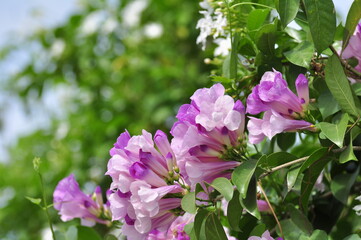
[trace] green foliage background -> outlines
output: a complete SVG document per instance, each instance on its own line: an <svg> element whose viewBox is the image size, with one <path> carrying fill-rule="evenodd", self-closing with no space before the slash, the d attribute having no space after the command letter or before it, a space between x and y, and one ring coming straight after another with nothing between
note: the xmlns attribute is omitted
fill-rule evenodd
<svg viewBox="0 0 361 240"><path fill-rule="evenodd" d="M4 59L15 51L36 45L42 51L28 51L32 60L16 75L6 81L6 90L14 96L19 97L28 109L33 108L32 102L40 102L44 94L59 86L63 87L76 94L69 94L64 101L66 114L61 119L53 117L50 128L37 131L20 139L10 150L10 161L0 165L0 189L11 186L15 191L15 196L0 211L0 239L40 239L41 232L47 225L44 212L37 206L26 200L24 196L41 197L40 184L32 165L32 160L36 155L42 159L41 170L45 182L48 202L52 202L52 193L58 181L71 173L75 174L81 186L87 181L102 185L104 192L109 183L109 179L103 176L109 156L108 152L118 135L126 129L133 135L139 134L142 128L154 133L157 128L168 132L179 105L187 101L195 89L209 85L207 78L210 69L203 63L205 55L195 43L198 32L195 28L198 17L198 2L193 0L175 1L150 0L147 8L142 12L139 26L127 30L122 24L122 12L125 6L132 1L112 1L117 4L99 0L95 1L84 1L83 10L71 16L61 25L55 28L38 31L18 45L10 46L2 50L0 56ZM81 27L87 17L100 10L115 19L119 24L114 32L105 33L100 29L89 35L81 34ZM144 25L152 22L160 23L164 28L161 38L151 39L141 36ZM65 48L59 57L51 55L51 47L58 40L65 42ZM60 228L65 227L66 223L62 224L55 211L51 207L50 212L52 220ZM59 136L59 131L64 127L69 130Z"/></svg>

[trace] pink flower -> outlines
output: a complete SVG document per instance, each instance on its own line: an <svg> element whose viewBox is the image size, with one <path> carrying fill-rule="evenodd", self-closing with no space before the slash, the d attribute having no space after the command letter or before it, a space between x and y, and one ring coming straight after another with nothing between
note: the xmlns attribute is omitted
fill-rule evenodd
<svg viewBox="0 0 361 240"><path fill-rule="evenodd" d="M209 88L198 89L191 98L192 102L181 106L178 112L177 117L179 121L174 124L171 131L173 138L171 145L177 159L181 171L186 173L185 177L190 181L192 188L197 183L205 181L210 182L218 177L230 177L230 172L228 171L240 165L238 161L233 161L235 157L228 157L229 153L235 148L239 149L241 145L240 141L243 137L244 126L245 122L245 110L242 103L239 100L235 102L230 96L226 95L224 87L220 84L216 84Z"/></svg>
<svg viewBox="0 0 361 240"><path fill-rule="evenodd" d="M146 239L149 233L153 234L168 228L174 219L177 217L174 212L181 212L181 198L185 191L187 185L180 172L172 149L166 135L161 131L157 131L154 137L154 142L151 134L143 130L142 135L130 137L128 132L122 133L110 153L112 157L108 163L108 170L106 174L112 177L111 189L112 191L109 197L110 205L110 209L114 220L119 220L123 222L122 232L129 240L136 239Z"/></svg>
<svg viewBox="0 0 361 240"><path fill-rule="evenodd" d="M258 114L264 111L263 119L258 119L251 116L247 126L249 133L249 139L250 143L255 144L261 142L266 136L270 139L277 134L286 131L294 131L301 129L313 130L312 124L306 121L300 119L304 118L307 107L309 103L309 91L307 78L302 74L299 75L295 83L298 96L289 89L286 81L282 77L281 73L274 70L273 72L266 72L263 76L259 85L255 86L252 92L247 99L247 112L254 114Z"/></svg>
<svg viewBox="0 0 361 240"><path fill-rule="evenodd" d="M111 218L109 210L108 204L103 204L103 200L100 187L97 187L92 197L87 195L80 190L79 185L75 179L73 173L67 177L61 180L56 187L53 196L54 208L59 211L62 221L69 221L75 218L81 218L81 224L85 226L92 226L96 223L107 224L111 224L107 219L103 219L99 216L104 215L109 219Z"/></svg>
<svg viewBox="0 0 361 240"><path fill-rule="evenodd" d="M356 28L355 32L354 32L353 36L350 37L348 45L346 47L342 53L342 57L346 59L354 57L358 60L358 65L354 68L358 71L361 72L361 23L359 23Z"/></svg>
<svg viewBox="0 0 361 240"><path fill-rule="evenodd" d="M266 230L262 235L261 237L253 236L249 237L248 240L275 240L273 237L272 238L268 230ZM284 240L281 238L277 238L276 240Z"/></svg>

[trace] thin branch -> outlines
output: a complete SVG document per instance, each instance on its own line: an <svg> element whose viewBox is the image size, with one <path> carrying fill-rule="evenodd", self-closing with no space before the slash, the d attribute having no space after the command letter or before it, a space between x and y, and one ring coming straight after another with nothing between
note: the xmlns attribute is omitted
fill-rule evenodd
<svg viewBox="0 0 361 240"><path fill-rule="evenodd" d="M359 78L361 78L361 73L354 68L350 65L343 59L342 59L336 50L331 44L329 47L334 54L338 57L342 65L348 70L354 74Z"/></svg>
<svg viewBox="0 0 361 240"><path fill-rule="evenodd" d="M249 2L240 2L242 3L238 3L231 6L230 8L233 8L237 6L244 5L253 5L262 7L271 9L275 9L274 8L269 6L257 3Z"/></svg>
<svg viewBox="0 0 361 240"><path fill-rule="evenodd" d="M283 168L285 168L289 166L291 166L297 163L299 163L305 161L310 157L308 156L304 157L303 157L286 163L273 168L272 168L266 172L260 175L259 178L260 179L265 177L274 172Z"/></svg>
<svg viewBox="0 0 361 240"><path fill-rule="evenodd" d="M284 240L284 236L282 228L280 223L271 204L270 203L268 198L263 188L262 187L260 180L259 182L258 180L257 184L261 191L268 205L269 206L272 213L276 221L282 237Z"/></svg>
<svg viewBox="0 0 361 240"><path fill-rule="evenodd" d="M337 149L332 150L332 152L337 153L343 152L348 146L344 146L344 147ZM361 146L353 146L353 150L356 151L361 151Z"/></svg>

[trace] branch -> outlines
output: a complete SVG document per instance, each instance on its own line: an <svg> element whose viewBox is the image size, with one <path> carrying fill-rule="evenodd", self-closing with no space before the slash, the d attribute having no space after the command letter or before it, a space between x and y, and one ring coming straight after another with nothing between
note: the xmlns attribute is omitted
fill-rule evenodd
<svg viewBox="0 0 361 240"><path fill-rule="evenodd" d="M346 61L340 57L340 56L336 50L331 44L329 47L334 54L338 57L342 65L348 70L354 74L359 78L361 78L361 73L347 63L347 61Z"/></svg>
<svg viewBox="0 0 361 240"><path fill-rule="evenodd" d="M273 168L272 168L266 172L260 175L259 178L260 179L265 177L274 172L283 168L285 168L289 166L291 166L297 163L299 163L305 161L310 157L308 156L304 157L303 157L289 162L278 166Z"/></svg>
<svg viewBox="0 0 361 240"><path fill-rule="evenodd" d="M284 236L283 231L281 225L273 208L269 201L267 196L263 188L262 187L261 183L262 182L258 181L257 184L261 191L268 205L269 206L272 213L276 221L282 237L284 240Z"/></svg>

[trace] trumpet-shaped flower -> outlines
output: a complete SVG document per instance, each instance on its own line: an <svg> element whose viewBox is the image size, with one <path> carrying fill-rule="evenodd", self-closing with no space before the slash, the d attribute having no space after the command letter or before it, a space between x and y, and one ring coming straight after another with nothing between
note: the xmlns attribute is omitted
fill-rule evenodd
<svg viewBox="0 0 361 240"><path fill-rule="evenodd" d="M87 226L92 226L96 223L106 224L110 224L110 219L111 218L108 203L104 205L100 187L96 188L93 196L89 196L84 193L80 190L79 185L75 179L74 175L72 174L67 177L61 180L56 187L53 196L54 208L59 211L62 221L69 221L75 218L81 218L81 224ZM100 216L102 215L107 216L108 219L102 219Z"/></svg>
<svg viewBox="0 0 361 240"><path fill-rule="evenodd" d="M342 57L346 59L354 57L358 60L358 65L354 68L358 71L361 72L361 24L360 22L357 26L355 31L353 35L350 37L348 45L346 47L342 53Z"/></svg>
<svg viewBox="0 0 361 240"><path fill-rule="evenodd" d="M191 103L180 106L177 116L179 121L174 124L171 132L174 137L172 141L172 148L177 158L180 169L185 172L193 187L196 183L205 181L209 182L220 176L229 177L230 174L229 170L239 165L239 161L230 161L224 160L227 153L240 145L239 141L243 136L245 116L245 109L240 101L235 102L230 96L226 95L224 87L220 84L216 84L209 88L198 89L191 98Z"/></svg>
<svg viewBox="0 0 361 240"><path fill-rule="evenodd" d="M113 220L121 220L123 223L122 231L130 240L135 239L146 239L149 234L168 228L172 222L177 216L174 212L180 212L181 198L184 192L184 188L186 183L180 174L174 155L173 151L165 133L158 130L153 139L151 134L143 130L142 135L131 137L128 132L122 133L115 144L110 153L112 157L108 163L108 170L106 174L112 177L111 189L112 191L109 197L110 205L110 209L113 214Z"/></svg>
<svg viewBox="0 0 361 240"><path fill-rule="evenodd" d="M258 114L264 111L263 119L258 119L251 116L247 126L249 131L249 139L250 143L255 144L261 142L266 136L270 139L277 134L286 131L293 131L301 129L313 130L312 124L301 119L305 116L304 111L306 110L309 103L309 91L307 78L302 74L299 75L295 83L298 96L289 89L286 81L282 77L281 73L275 71L271 72L266 72L263 76L259 85L255 86L252 92L247 99L247 112L251 114Z"/></svg>

